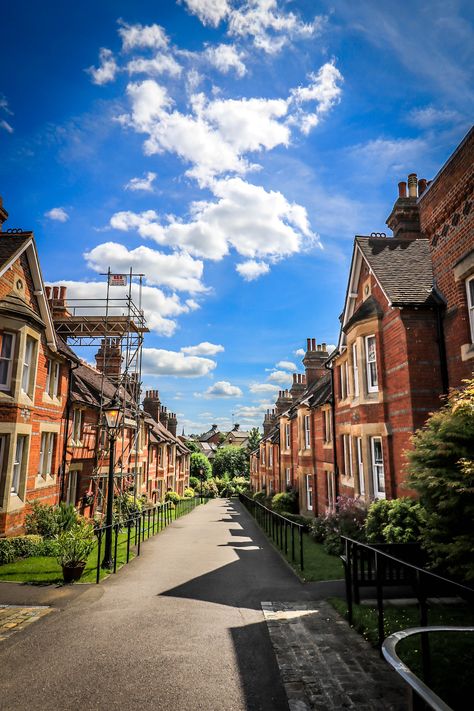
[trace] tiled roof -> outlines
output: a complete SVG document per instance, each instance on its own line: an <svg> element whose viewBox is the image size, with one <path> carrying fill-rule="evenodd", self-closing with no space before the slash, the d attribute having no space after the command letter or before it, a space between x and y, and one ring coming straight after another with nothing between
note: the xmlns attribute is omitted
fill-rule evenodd
<svg viewBox="0 0 474 711"><path fill-rule="evenodd" d="M406 240L402 239L356 236L356 242L378 281L393 305L423 305L431 302L432 298L431 293L433 285L433 274L428 239Z"/></svg>
<svg viewBox="0 0 474 711"><path fill-rule="evenodd" d="M31 240L31 234L18 236L10 233L0 233L0 269L11 260L13 259L16 254L24 245L27 241Z"/></svg>
<svg viewBox="0 0 474 711"><path fill-rule="evenodd" d="M359 306L344 326L342 330L347 333L354 323L367 319L373 316L380 318L383 316L383 309L375 298L371 295Z"/></svg>

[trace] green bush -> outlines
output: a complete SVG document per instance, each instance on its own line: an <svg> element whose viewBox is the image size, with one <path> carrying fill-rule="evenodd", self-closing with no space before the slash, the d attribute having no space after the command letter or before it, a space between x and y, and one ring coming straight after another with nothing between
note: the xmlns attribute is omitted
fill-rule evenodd
<svg viewBox="0 0 474 711"><path fill-rule="evenodd" d="M212 474L212 468L210 463L207 457L201 452L192 453L190 457L190 472L191 476L200 479L201 475L200 473L202 469L204 479L210 478Z"/></svg>
<svg viewBox="0 0 474 711"><path fill-rule="evenodd" d="M143 509L143 501L141 497L134 499L133 494L124 492L114 497L113 511L115 523L123 524L132 518L135 514L140 513Z"/></svg>
<svg viewBox="0 0 474 711"><path fill-rule="evenodd" d="M301 515L283 511L282 515L290 520L303 526L305 532L309 532L314 518Z"/></svg>
<svg viewBox="0 0 474 711"><path fill-rule="evenodd" d="M293 513L298 513L298 498L296 492L292 491L293 492L279 493L275 494L272 499L271 505L272 509L278 513L285 511Z"/></svg>
<svg viewBox="0 0 474 711"><path fill-rule="evenodd" d="M179 502L181 497L176 492L172 491L167 491L165 495L165 501L169 501L175 504Z"/></svg>
<svg viewBox="0 0 474 711"><path fill-rule="evenodd" d="M189 486L195 490L198 490L199 488L200 482L199 478L194 476L190 476L189 479Z"/></svg>
<svg viewBox="0 0 474 711"><path fill-rule="evenodd" d="M10 563L19 558L25 558L34 556L45 555L42 551L43 541L41 536L34 534L29 535L0 539L0 564Z"/></svg>
<svg viewBox="0 0 474 711"><path fill-rule="evenodd" d="M78 519L78 514L73 504L67 504L62 501L56 509L56 515L58 526L58 531L63 531L68 530L76 524Z"/></svg>
<svg viewBox="0 0 474 711"><path fill-rule="evenodd" d="M329 532L328 527L328 519L324 516L318 516L313 520L310 531L310 536L316 541L314 542L323 543L325 539Z"/></svg>
<svg viewBox="0 0 474 711"><path fill-rule="evenodd" d="M57 539L42 539L38 544L36 550L34 554L36 556L57 557L59 553L59 548Z"/></svg>
<svg viewBox="0 0 474 711"><path fill-rule="evenodd" d="M195 493L194 489L189 487L184 490L184 498L193 498L195 495Z"/></svg>
<svg viewBox="0 0 474 711"><path fill-rule="evenodd" d="M266 498L266 492L264 491L258 491L253 494L253 499L263 504Z"/></svg>
<svg viewBox="0 0 474 711"><path fill-rule="evenodd" d="M375 501L370 505L365 526L366 540L370 543L410 543L419 541L424 517L424 512L419 502L407 497L397 499Z"/></svg>
<svg viewBox="0 0 474 711"><path fill-rule="evenodd" d="M207 498L215 498L219 496L218 488L213 478L203 482L203 495Z"/></svg>
<svg viewBox="0 0 474 711"><path fill-rule="evenodd" d="M57 537L58 553L57 557L58 563L62 566L73 567L82 562L86 562L95 545L94 526L84 520L79 520L74 526L67 530L60 533Z"/></svg>
<svg viewBox="0 0 474 711"><path fill-rule="evenodd" d="M340 537L345 536L358 540L365 540L365 531L364 526L367 515L366 505L362 500L345 496L338 496L335 511L324 516L313 519L311 527L310 534L316 542L323 543L325 549L328 554L335 555L340 555L343 551L343 544Z"/></svg>
<svg viewBox="0 0 474 711"><path fill-rule="evenodd" d="M59 524L57 512L57 507L52 505L42 504L35 500L32 504L32 511L25 516L25 532L28 534L36 534L48 538L53 538L59 531Z"/></svg>
<svg viewBox="0 0 474 711"><path fill-rule="evenodd" d="M14 549L10 538L0 538L0 564L4 564L12 562L15 558Z"/></svg>
<svg viewBox="0 0 474 711"><path fill-rule="evenodd" d="M248 473L248 461L246 449L232 445L220 447L217 451L212 462L212 472L214 477L222 477L227 475L232 479L236 477L241 477Z"/></svg>

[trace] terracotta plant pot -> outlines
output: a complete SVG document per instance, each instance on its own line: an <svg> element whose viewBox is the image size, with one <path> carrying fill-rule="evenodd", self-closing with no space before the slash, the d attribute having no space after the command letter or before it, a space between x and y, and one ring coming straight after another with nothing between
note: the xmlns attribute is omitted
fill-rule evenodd
<svg viewBox="0 0 474 711"><path fill-rule="evenodd" d="M86 564L85 560L73 566L62 566L63 574L63 578L65 583L72 583L80 579L83 573Z"/></svg>

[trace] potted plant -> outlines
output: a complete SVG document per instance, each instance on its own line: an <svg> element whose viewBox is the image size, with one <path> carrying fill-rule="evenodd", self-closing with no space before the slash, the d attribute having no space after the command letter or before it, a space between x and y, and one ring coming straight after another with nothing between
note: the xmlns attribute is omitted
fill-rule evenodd
<svg viewBox="0 0 474 711"><path fill-rule="evenodd" d="M92 551L95 543L94 526L86 521L80 520L70 529L61 533L57 538L59 551L57 560L62 567L64 582L69 583L79 580L84 570L88 557Z"/></svg>

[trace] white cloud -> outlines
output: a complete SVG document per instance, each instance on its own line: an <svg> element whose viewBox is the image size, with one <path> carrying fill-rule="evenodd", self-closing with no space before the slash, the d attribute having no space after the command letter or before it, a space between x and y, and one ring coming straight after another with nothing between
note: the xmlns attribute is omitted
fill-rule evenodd
<svg viewBox="0 0 474 711"><path fill-rule="evenodd" d="M292 372L296 372L298 368L297 367L293 362L287 361L281 360L283 361L279 361L276 365L276 368L278 368Z"/></svg>
<svg viewBox="0 0 474 711"><path fill-rule="evenodd" d="M390 139L378 138L352 147L349 152L350 157L354 160L358 168L359 175L367 175L372 182L378 176L385 178L389 174L399 174L411 171L426 154L429 148L427 142L422 138L408 139Z"/></svg>
<svg viewBox="0 0 474 711"><path fill-rule="evenodd" d="M193 346L182 347L180 350L184 353L188 355L203 355L205 356L214 355L225 350L222 345L215 344L208 342L202 342L197 345Z"/></svg>
<svg viewBox="0 0 474 711"><path fill-rule="evenodd" d="M106 242L83 254L90 268L99 273L104 273L109 266L115 273L128 273L131 267L135 272L145 274L147 284L154 286L166 286L174 290L196 293L207 291L201 281L203 270L203 261L193 259L190 255L183 252L167 254L142 246L129 250L123 244L112 242Z"/></svg>
<svg viewBox="0 0 474 711"><path fill-rule="evenodd" d="M143 348L142 355L142 365L143 373L148 376L159 375L193 378L207 375L216 367L216 363L211 359L193 356L188 356L183 353L161 349L151 348Z"/></svg>
<svg viewBox="0 0 474 711"><path fill-rule="evenodd" d="M0 128L4 129L6 131L11 134L15 131L14 130L13 128L6 120L2 119L1 121L0 119Z"/></svg>
<svg viewBox="0 0 474 711"><path fill-rule="evenodd" d="M120 24L119 33L122 39L122 47L124 51L128 51L132 49L153 49L157 50L167 48L169 41L165 31L162 27L156 24L148 25L144 26L138 23L133 25L128 24L122 21L119 21Z"/></svg>
<svg viewBox="0 0 474 711"><path fill-rule="evenodd" d="M243 77L246 73L247 70L245 64L242 60L244 56L243 52L238 52L233 45L225 44L219 44L219 45L207 47L204 53L204 55L211 65L226 75L229 71L234 70L238 77Z"/></svg>
<svg viewBox="0 0 474 711"><path fill-rule="evenodd" d="M136 191L140 191L153 192L153 183L157 176L155 172L148 171L145 176L141 178L137 177L133 178L124 186L126 190Z"/></svg>
<svg viewBox="0 0 474 711"><path fill-rule="evenodd" d="M136 58L127 63L127 70L129 74L147 74L153 76L165 74L173 77L177 77L182 73L182 68L174 58L170 54L158 53L152 59Z"/></svg>
<svg viewBox="0 0 474 711"><path fill-rule="evenodd" d="M243 393L239 387L233 385L227 381L218 381L208 388L202 396L208 398L220 397L224 398L233 397L241 397ZM198 398L202 395L199 393L194 393Z"/></svg>
<svg viewBox="0 0 474 711"><path fill-rule="evenodd" d="M408 116L408 121L418 127L424 129L439 126L440 124L453 123L459 121L461 117L457 111L451 110L443 110L437 109L432 106L428 106L423 108L413 109Z"/></svg>
<svg viewBox="0 0 474 711"><path fill-rule="evenodd" d="M296 107L296 112L290 119L290 123L296 123L304 134L308 134L319 122L321 117L329 111L335 104L339 102L342 91L340 85L343 80L342 74L335 66L333 62L328 62L321 67L317 73L309 74L310 84L306 86L301 86L291 90L291 100ZM302 106L309 102L317 104L313 111L308 113Z"/></svg>
<svg viewBox="0 0 474 711"><path fill-rule="evenodd" d="M141 82L133 83L129 83L127 87L127 92L132 104L132 112L131 117L119 117L122 123L130 122L137 131L142 132L150 132L155 122L165 115L167 107L171 106L172 102L165 88L154 81L154 80L148 79Z"/></svg>
<svg viewBox="0 0 474 711"><path fill-rule="evenodd" d="M46 217L52 220L57 221L64 223L69 219L69 216L65 209L61 207L56 207L44 213Z"/></svg>
<svg viewBox="0 0 474 711"><path fill-rule="evenodd" d="M269 375L268 380L271 382L275 382L281 385L288 385L292 383L292 374L282 370L275 370Z"/></svg>
<svg viewBox="0 0 474 711"><path fill-rule="evenodd" d="M177 327L176 316L195 310L199 306L194 302L188 299L184 304L176 294L168 295L158 288L149 286L142 286L142 304L149 329L161 335L172 336ZM51 284L55 286L67 286L67 299L88 299L97 304L97 299L103 299L104 307L101 312L105 313L106 282L96 282L92 281L84 282L64 280ZM123 299L124 303L128 292L128 288L114 287L113 296L117 299ZM135 283L132 288L132 296L138 304L138 288ZM123 308L117 306L116 311L122 314ZM94 313L99 314L102 310L95 308Z"/></svg>
<svg viewBox="0 0 474 711"><path fill-rule="evenodd" d="M244 280L249 281L255 280L264 274L269 273L270 269L269 265L264 262L258 262L255 260L250 260L245 262L237 264L236 267L236 271L242 276Z"/></svg>
<svg viewBox="0 0 474 711"><path fill-rule="evenodd" d="M236 407L235 415L241 419L252 419L261 418L267 409L272 409L275 405L270 401L261 401L259 404L250 406L246 405Z"/></svg>
<svg viewBox="0 0 474 711"><path fill-rule="evenodd" d="M186 5L189 11L197 16L204 25L209 25L216 28L223 19L230 13L230 6L228 0L180 0L178 1Z"/></svg>
<svg viewBox="0 0 474 711"><path fill-rule="evenodd" d="M103 85L114 80L118 71L118 67L114 58L112 51L106 48L101 48L99 54L99 67L90 67L86 70L90 75L94 84Z"/></svg>
<svg viewBox="0 0 474 711"><path fill-rule="evenodd" d="M255 383L249 386L249 391L254 394L263 393L276 393L280 389L278 385L274 385L270 383Z"/></svg>
<svg viewBox="0 0 474 711"><path fill-rule="evenodd" d="M214 182L212 189L219 201L215 202L195 202L191 208L193 220L187 223L175 220L164 226L159 221L158 215L153 210L137 213L126 211L115 213L109 221L113 228L125 231L136 229L142 237L153 239L159 244L185 249L194 255L216 260L222 259L232 246L240 255L248 258L263 257L277 259L293 254L318 243L318 237L311 231L305 207L294 203L289 203L283 195L276 191L267 191L262 187L250 184L237 177Z"/></svg>
<svg viewBox="0 0 474 711"><path fill-rule="evenodd" d="M294 351L294 353L295 355L300 356L305 356L306 351L302 348L300 348Z"/></svg>

